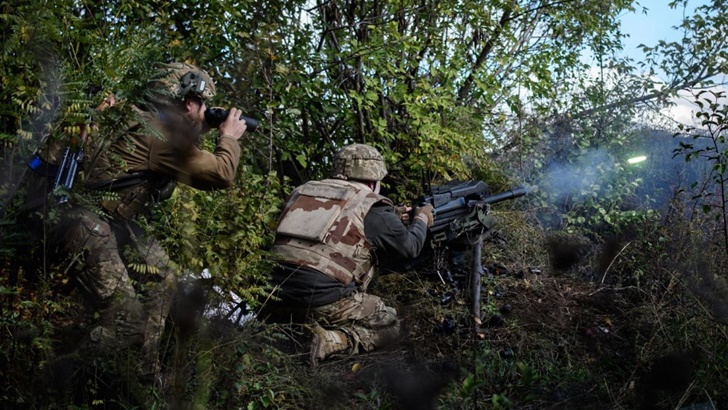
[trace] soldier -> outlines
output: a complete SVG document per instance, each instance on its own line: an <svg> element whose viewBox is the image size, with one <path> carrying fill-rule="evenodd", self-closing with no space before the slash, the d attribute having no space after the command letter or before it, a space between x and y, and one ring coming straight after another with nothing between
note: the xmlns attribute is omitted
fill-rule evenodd
<svg viewBox="0 0 728 410"><path fill-rule="evenodd" d="M130 123L123 137L109 143L91 163L88 173L87 188L103 194L97 211L79 204L62 205L61 221L53 230L48 243L76 259L77 282L97 314L98 322L91 330L83 346L95 353L112 353L122 348L133 347L140 350L140 370L142 375L154 379L159 371L158 345L176 288L176 273L165 251L156 240L146 235L134 220L139 214L150 210L151 206L170 195L177 181L202 190L222 189L230 186L235 176L240 156L239 140L246 130L246 122L240 119L241 110L232 107L227 118L218 128L219 135L214 153L199 149L200 136L211 128L205 121L206 101L215 95L215 86L207 73L198 67L182 63L164 65L159 79L153 83L153 97L143 106L134 108L138 118Z"/></svg>
<svg viewBox="0 0 728 410"><path fill-rule="evenodd" d="M334 156L332 179L309 182L295 189L286 203L277 228L275 243L271 250L278 263L271 276L280 300L267 305L263 314L274 320L306 320L313 323L313 338L310 357L313 366L335 354L353 354L378 348L396 339L399 335L400 323L395 309L386 305L379 297L366 293L375 268L376 261L384 257L415 258L422 249L428 228L433 222L433 210L431 206L417 208L412 223L405 224L401 215L396 212L391 200L379 194L381 181L387 173L385 161L375 148L362 144L352 144L344 147Z"/></svg>

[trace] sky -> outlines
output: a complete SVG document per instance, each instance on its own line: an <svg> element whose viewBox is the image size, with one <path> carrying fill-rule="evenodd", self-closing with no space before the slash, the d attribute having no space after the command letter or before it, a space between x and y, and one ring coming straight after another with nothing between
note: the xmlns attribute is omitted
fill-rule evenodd
<svg viewBox="0 0 728 410"><path fill-rule="evenodd" d="M638 0L637 11L624 14L621 20L623 31L631 36L624 40L625 44L625 52L632 57L637 57L642 55L641 50L638 49L638 45L642 43L649 45L656 44L659 40L674 41L679 39L679 32L672 28L680 24L683 16L683 8L672 9L668 6L669 0ZM695 6L706 3L703 1L697 1L693 0L689 4L688 12L692 12ZM647 8L647 14L643 14L642 8Z"/></svg>
<svg viewBox="0 0 728 410"><path fill-rule="evenodd" d="M643 59L644 55L638 47L641 43L652 47L660 40L671 41L678 41L682 34L674 28L680 24L684 16L691 15L696 7L707 3L707 0L690 0L686 9L680 6L673 9L668 6L670 0L638 0L637 11L623 14L621 21L623 32L630 35L624 39L624 53L636 61ZM667 109L666 114L675 120L685 124L694 124L693 117L694 106L687 99L675 99L676 106ZM642 12L643 7L647 9L646 14Z"/></svg>

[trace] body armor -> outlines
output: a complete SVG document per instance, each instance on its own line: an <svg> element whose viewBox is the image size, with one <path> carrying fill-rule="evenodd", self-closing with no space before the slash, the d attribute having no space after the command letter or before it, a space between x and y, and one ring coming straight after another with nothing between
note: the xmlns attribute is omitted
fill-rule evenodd
<svg viewBox="0 0 728 410"><path fill-rule="evenodd" d="M271 250L280 262L298 266L303 265L317 270L346 285L354 281L361 290L366 289L374 269L372 246L367 239L364 232L364 218L371 206L378 202L385 201L391 204L390 200L373 192L362 183L350 181L329 179L321 181L311 181L295 189L284 208L276 234L276 241Z"/></svg>

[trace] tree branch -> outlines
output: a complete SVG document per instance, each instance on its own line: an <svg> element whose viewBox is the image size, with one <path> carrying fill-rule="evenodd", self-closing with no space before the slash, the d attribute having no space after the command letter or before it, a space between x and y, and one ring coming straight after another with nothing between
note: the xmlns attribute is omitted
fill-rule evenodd
<svg viewBox="0 0 728 410"><path fill-rule="evenodd" d="M717 74L711 73L712 74L707 74L694 80L658 91L637 97L625 99L612 103L584 110L575 114L570 116L571 119L577 119L590 116L596 113L603 111L608 110L626 105L630 105L637 104L667 96L672 93L685 88L689 88L693 87L702 81L714 76Z"/></svg>
<svg viewBox="0 0 728 410"><path fill-rule="evenodd" d="M489 38L480 52L473 65L470 73L463 84L458 91L458 101L460 102L464 101L466 96L470 93L475 79L475 73L481 68L487 57L493 49L496 41L506 27L511 17L512 12L512 8L505 10L498 24L494 33ZM514 4L512 0L511 5Z"/></svg>

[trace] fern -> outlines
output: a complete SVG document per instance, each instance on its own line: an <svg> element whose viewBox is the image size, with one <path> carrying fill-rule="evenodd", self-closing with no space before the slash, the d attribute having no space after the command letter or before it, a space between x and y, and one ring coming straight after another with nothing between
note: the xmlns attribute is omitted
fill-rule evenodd
<svg viewBox="0 0 728 410"><path fill-rule="evenodd" d="M137 273L144 275L148 274L153 275L159 274L161 270L155 266L142 263L128 263L128 267L133 270Z"/></svg>

